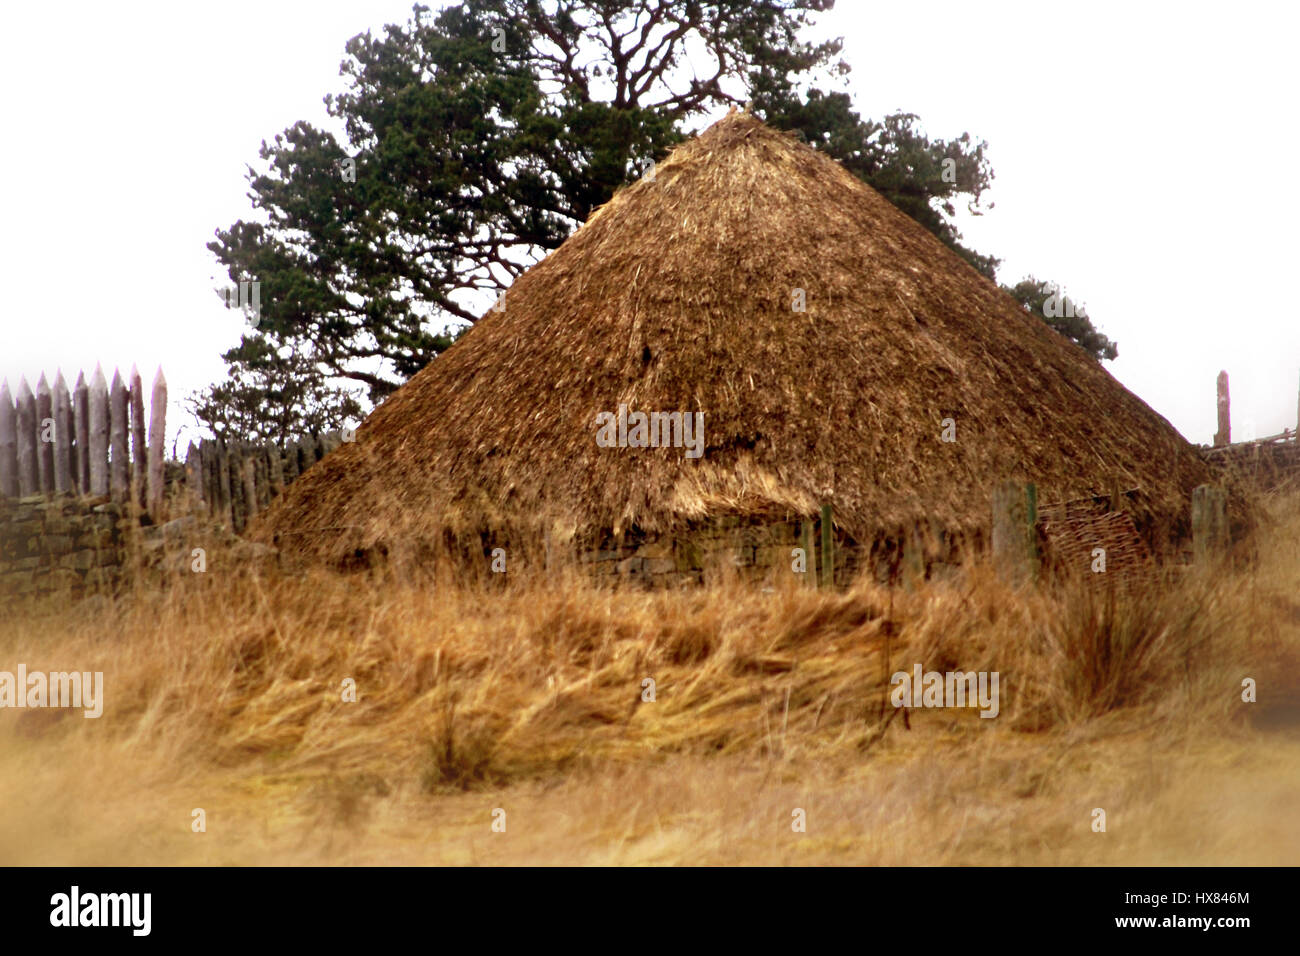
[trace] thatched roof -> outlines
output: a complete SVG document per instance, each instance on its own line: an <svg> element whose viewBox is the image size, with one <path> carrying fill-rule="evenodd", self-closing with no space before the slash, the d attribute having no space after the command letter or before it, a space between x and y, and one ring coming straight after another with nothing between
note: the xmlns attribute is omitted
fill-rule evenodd
<svg viewBox="0 0 1300 956"><path fill-rule="evenodd" d="M830 159L741 112L733 112L659 164L656 175L621 190L561 247L515 282L501 312L490 311L460 340L389 398L344 445L294 483L259 528L287 548L332 559L360 549L434 539L443 531L542 523L560 533L663 529L720 514L813 513L823 501L833 503L838 525L861 541L926 518L954 531L987 526L991 489L1007 478L1035 480L1043 501L1107 492L1116 477L1167 516L1184 510L1191 488L1207 478L1196 452L1170 425L1075 345L1024 310L919 225ZM706 452L695 460L678 448L599 448L595 417L622 404L633 411L703 411ZM957 442L940 441L945 418L955 420ZM806 312L792 310L796 288L805 292Z"/></svg>

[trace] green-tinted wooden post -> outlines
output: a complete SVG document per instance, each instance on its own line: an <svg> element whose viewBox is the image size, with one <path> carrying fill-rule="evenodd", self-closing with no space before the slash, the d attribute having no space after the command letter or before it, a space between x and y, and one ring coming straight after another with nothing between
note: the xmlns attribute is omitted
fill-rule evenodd
<svg viewBox="0 0 1300 956"><path fill-rule="evenodd" d="M832 508L831 504L823 504L821 510L820 533L820 558L819 562L820 580L822 588L831 588L834 583L834 571L833 550L834 546L833 531Z"/></svg>
<svg viewBox="0 0 1300 956"><path fill-rule="evenodd" d="M1210 485L1199 485L1194 490L1192 500L1192 522L1194 553L1197 561L1213 560L1227 551L1228 533L1226 494L1223 490Z"/></svg>
<svg viewBox="0 0 1300 956"><path fill-rule="evenodd" d="M1005 482L996 488L993 497L992 541L994 559L998 572L1008 579L1018 583L1037 579L1039 568L1039 557L1037 545L1037 510L1036 487L1033 483Z"/></svg>

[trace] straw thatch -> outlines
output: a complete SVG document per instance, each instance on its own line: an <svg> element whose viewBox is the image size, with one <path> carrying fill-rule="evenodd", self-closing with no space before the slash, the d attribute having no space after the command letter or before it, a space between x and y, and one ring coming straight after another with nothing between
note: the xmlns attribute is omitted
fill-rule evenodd
<svg viewBox="0 0 1300 956"><path fill-rule="evenodd" d="M532 525L563 537L634 528L653 533L716 515L811 514L830 501L840 528L862 542L921 522L960 533L987 527L991 490L1002 479L1036 480L1041 501L1104 493L1117 481L1139 490L1153 517L1172 519L1207 472L1193 449L1172 427L1079 348L1029 314L888 201L826 157L744 113L733 112L660 163L655 174L620 191L560 248L517 280L499 312L494 311L378 408L348 443L292 486L258 532L290 550L329 559L435 540L444 532ZM596 445L596 415L624 404L631 410L703 412L706 452L693 460L680 448L606 448ZM955 420L956 442L940 441L946 418ZM805 291L806 312L793 310L797 288Z"/></svg>

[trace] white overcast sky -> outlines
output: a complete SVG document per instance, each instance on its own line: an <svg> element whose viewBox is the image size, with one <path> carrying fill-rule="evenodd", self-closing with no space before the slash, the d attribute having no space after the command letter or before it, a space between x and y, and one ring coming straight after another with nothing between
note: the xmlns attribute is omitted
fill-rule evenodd
<svg viewBox="0 0 1300 956"><path fill-rule="evenodd" d="M1268 435L1296 425L1300 348L1300 310L1294 290L1300 196L1292 182L1300 146L1296 42L1300 5L1293 2L882 3L844 0L822 20L824 33L843 36L856 106L867 117L903 109L920 115L929 134L946 138L968 131L987 142L996 176L990 213L962 224L969 246L1005 259L998 278L1011 284L1026 273L1059 281L1121 349L1109 370L1195 442L1209 442L1215 427L1214 380L1221 367L1231 374L1234 438ZM36 380L40 374L138 365L147 381L161 364L170 385L169 435L188 422L179 400L225 374L220 353L237 343L242 323L211 291L226 278L205 246L217 228L251 216L244 173L262 142L298 120L325 123L324 95L342 90L338 69L348 37L408 18L411 0L235 0L217 5L10 2L4 6L0 162L0 378Z"/></svg>

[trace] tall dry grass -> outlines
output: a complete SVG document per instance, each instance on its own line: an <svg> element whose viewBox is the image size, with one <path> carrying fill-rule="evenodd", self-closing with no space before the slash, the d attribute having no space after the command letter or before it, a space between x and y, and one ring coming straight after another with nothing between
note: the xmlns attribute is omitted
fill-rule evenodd
<svg viewBox="0 0 1300 956"><path fill-rule="evenodd" d="M366 575L262 572L216 550L205 574L183 574L113 600L15 608L0 623L0 669L104 671L107 703L99 721L61 710L0 712L0 862L1069 862L1276 862L1300 848L1300 835L1268 808L1294 798L1300 778L1296 704L1300 697L1300 562L1291 543L1300 531L1296 498L1277 502L1250 564L1175 572L1136 592L1109 592L1102 577L1036 590L1012 590L978 566L954 581L906 590L861 583L843 594L809 590L792 581L767 593L732 581L683 592L598 591L570 573L483 586ZM1000 716L983 721L974 710L897 710L887 701L890 675L919 663L926 669L1000 672ZM508 804L524 815L509 843L490 834L487 810ZM1108 801L1117 839L1090 832L1090 810ZM796 805L817 822L796 840L788 821ZM1176 807L1202 827L1166 834ZM193 807L212 814L207 834L190 831ZM1242 703L1242 680L1258 682L1259 702ZM357 701L343 701L344 679L356 681ZM655 681L655 701L642 700L644 680Z"/></svg>

